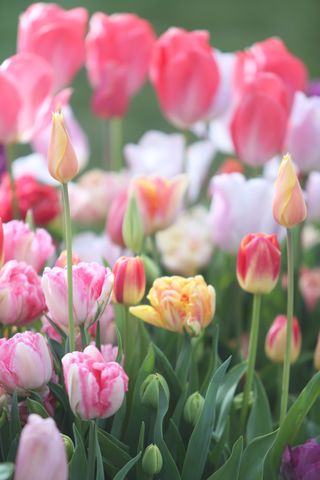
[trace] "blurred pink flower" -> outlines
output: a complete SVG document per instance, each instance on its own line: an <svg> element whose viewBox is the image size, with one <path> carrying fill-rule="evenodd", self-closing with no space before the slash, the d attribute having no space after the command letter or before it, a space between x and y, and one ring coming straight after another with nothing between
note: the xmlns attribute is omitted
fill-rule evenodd
<svg viewBox="0 0 320 480"><path fill-rule="evenodd" d="M24 53L29 52L40 56L46 60L52 67L54 75L53 89L56 91L71 82L74 76L84 63L85 55L85 44L84 39L87 25L88 15L86 8L76 8L69 10L65 10L56 4L34 3L25 10L20 16L19 20L17 48L19 53Z"/></svg>
<svg viewBox="0 0 320 480"><path fill-rule="evenodd" d="M311 269L304 267L300 273L299 282L299 288L303 298L309 311L313 311L320 299L320 268L315 268Z"/></svg>
<svg viewBox="0 0 320 480"><path fill-rule="evenodd" d="M86 65L90 82L93 88L92 108L95 114L102 117L111 117L122 116L126 113L131 97L136 94L146 80L151 53L155 39L151 25L145 20L133 14L126 13L116 14L108 16L103 13L99 12L91 16L89 32L86 39L87 56Z"/></svg>
<svg viewBox="0 0 320 480"><path fill-rule="evenodd" d="M128 388L128 378L122 367L117 362L106 362L101 352L95 347L91 345L85 348L83 352L74 352L66 354L62 359L64 379L72 411L83 419L106 418L111 416L120 408L124 398L125 393Z"/></svg>
<svg viewBox="0 0 320 480"><path fill-rule="evenodd" d="M122 249L118 245L114 244L106 233L102 233L101 235L97 235L91 232L83 232L73 237L73 250L80 256L82 261L90 263L91 262L96 262L102 264L105 259L111 267L116 261L122 253ZM91 248L87 248L89 244Z"/></svg>
<svg viewBox="0 0 320 480"><path fill-rule="evenodd" d="M116 338L116 330L114 310L112 304L108 304L105 309L99 320L100 326L100 334L101 344L111 344L115 342ZM95 339L96 335L97 323L94 323L88 330L90 334L92 339Z"/></svg>
<svg viewBox="0 0 320 480"><path fill-rule="evenodd" d="M279 363L283 363L284 361L286 346L287 318L285 315L277 315L269 329L265 341L265 352L267 356L272 362ZM291 363L294 363L297 359L300 353L302 340L301 337L301 333L299 323L297 318L293 316L292 330L291 353Z"/></svg>
<svg viewBox="0 0 320 480"><path fill-rule="evenodd" d="M306 191L307 215L308 220L312 221L316 221L320 220L320 172L311 172L306 183L305 189Z"/></svg>
<svg viewBox="0 0 320 480"><path fill-rule="evenodd" d="M114 199L111 204L110 210L108 214L106 226L106 233L111 239L113 243L123 248L126 246L124 242L122 231L123 223L128 203L128 191L123 191L116 195Z"/></svg>

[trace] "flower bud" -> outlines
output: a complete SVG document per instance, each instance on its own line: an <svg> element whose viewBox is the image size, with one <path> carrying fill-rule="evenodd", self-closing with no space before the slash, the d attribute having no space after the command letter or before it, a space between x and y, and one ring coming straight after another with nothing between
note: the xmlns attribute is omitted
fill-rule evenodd
<svg viewBox="0 0 320 480"><path fill-rule="evenodd" d="M158 446L154 444L150 444L146 449L143 456L142 461L142 468L144 472L148 475L152 476L157 474L161 471L163 464L162 456Z"/></svg>
<svg viewBox="0 0 320 480"><path fill-rule="evenodd" d="M52 177L61 183L66 183L71 180L77 175L79 168L77 158L64 122L64 118L62 112L56 111L58 112L53 113L52 122L51 134L48 152L48 165L49 171Z"/></svg>
<svg viewBox="0 0 320 480"><path fill-rule="evenodd" d="M320 334L318 334L318 337L313 359L314 367L316 370L320 370Z"/></svg>
<svg viewBox="0 0 320 480"><path fill-rule="evenodd" d="M260 233L255 234L248 234L243 238L238 252L237 261L237 275L238 281L242 289L253 294L265 294L270 293L275 286L278 280L280 269L280 259L281 253L279 244L276 235L271 235Z"/></svg>
<svg viewBox="0 0 320 480"><path fill-rule="evenodd" d="M134 252L139 253L141 252L144 236L144 228L142 219L141 214L138 207L135 195L132 195L128 203L123 222L122 229L122 234L124 242L127 247Z"/></svg>
<svg viewBox="0 0 320 480"><path fill-rule="evenodd" d="M63 250L60 254L55 263L55 266L58 267L65 268L67 265L67 250ZM72 265L76 265L80 263L81 262L81 258L77 255L76 254L72 254Z"/></svg>
<svg viewBox="0 0 320 480"><path fill-rule="evenodd" d="M74 445L72 439L68 436L64 434L61 434L63 440L67 458L67 461L69 464L73 456L74 450Z"/></svg>
<svg viewBox="0 0 320 480"><path fill-rule="evenodd" d="M194 426L197 422L202 412L204 404L204 397L198 392L196 392L191 395L188 398L185 404L184 411L184 419L189 423Z"/></svg>
<svg viewBox="0 0 320 480"><path fill-rule="evenodd" d="M278 177L275 184L275 190L272 209L274 218L279 224L287 228L290 228L304 221L307 214L306 206L302 190L293 164L290 155L288 154L283 157L279 170Z"/></svg>
<svg viewBox="0 0 320 480"><path fill-rule="evenodd" d="M265 353L270 360L276 363L283 363L284 361L286 346L287 322L287 317L284 315L278 315L272 324L267 334L265 344ZM291 363L294 363L297 359L300 353L301 347L301 333L299 324L297 318L293 316L292 331L291 354Z"/></svg>
<svg viewBox="0 0 320 480"><path fill-rule="evenodd" d="M159 404L159 391L160 385L165 391L167 397L169 397L169 391L167 383L163 376L157 373L148 375L142 384L140 388L140 396L142 404L149 407L154 408L158 408Z"/></svg>
<svg viewBox="0 0 320 480"><path fill-rule="evenodd" d="M128 306L135 305L141 301L145 292L146 282L146 278L143 261L140 257L129 257L121 256L116 262L113 268L114 279L113 298L115 302Z"/></svg>

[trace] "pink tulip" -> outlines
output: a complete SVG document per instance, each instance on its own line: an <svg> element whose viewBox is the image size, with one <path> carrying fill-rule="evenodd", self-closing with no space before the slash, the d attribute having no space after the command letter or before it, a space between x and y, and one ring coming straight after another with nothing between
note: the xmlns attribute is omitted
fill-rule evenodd
<svg viewBox="0 0 320 480"><path fill-rule="evenodd" d="M18 262L15 260L11 260L4 265L0 271L0 323L6 325L24 325L30 323L42 314L46 309L45 301L41 287L40 279L34 269L30 266L23 262Z"/></svg>
<svg viewBox="0 0 320 480"><path fill-rule="evenodd" d="M64 379L72 411L83 419L106 418L114 414L120 407L123 401L125 393L128 388L128 378L122 367L117 362L106 362L103 356L96 347L90 345L82 352L74 352L66 354L62 359Z"/></svg>
<svg viewBox="0 0 320 480"><path fill-rule="evenodd" d="M219 85L219 71L209 43L209 33L205 31L196 31L190 32L177 28L171 28L160 37L154 47L150 70L150 77L156 91L160 105L165 114L172 123L180 128L186 128L205 118L212 104Z"/></svg>
<svg viewBox="0 0 320 480"><path fill-rule="evenodd" d="M49 418L43 419L38 414L33 414L28 417L28 421L21 433L16 459L15 480L50 480L67 480L68 476L68 469L66 452L63 439L53 419Z"/></svg>
<svg viewBox="0 0 320 480"><path fill-rule="evenodd" d="M309 311L314 311L316 306L320 299L320 268L315 268L311 269L307 268L303 268L303 269L300 275L299 282L299 288L303 298Z"/></svg>
<svg viewBox="0 0 320 480"><path fill-rule="evenodd" d="M16 390L19 395L27 395L29 390L42 390L50 380L53 373L53 364L49 348L44 337L40 333L36 333L29 331L24 332L16 334L9 339L4 338L0 339L0 384L4 386L7 392L11 393Z"/></svg>
<svg viewBox="0 0 320 480"><path fill-rule="evenodd" d="M258 73L272 73L279 77L283 83L288 93L290 104L296 91L300 90L304 91L307 86L307 69L303 62L287 50L285 45L280 38L272 37L251 46L248 50L238 53L235 69L235 83L237 88L241 90L244 84L251 81Z"/></svg>
<svg viewBox="0 0 320 480"><path fill-rule="evenodd" d="M20 15L18 33L18 53L24 53L29 52L40 56L46 60L52 66L54 73L54 82L53 87L55 91L70 83L74 76L84 63L85 55L85 44L84 40L88 16L86 8L75 8L67 11L56 4L35 3L28 7L27 10Z"/></svg>
<svg viewBox="0 0 320 480"><path fill-rule="evenodd" d="M320 220L320 172L311 172L308 178L306 185L306 194L307 210L308 220L313 221L315 220L318 221Z"/></svg>
<svg viewBox="0 0 320 480"><path fill-rule="evenodd" d="M117 245L124 248L125 245L122 232L122 228L125 214L127 209L128 201L128 191L123 191L116 196L111 204L107 220L106 228L106 232L113 242Z"/></svg>
<svg viewBox="0 0 320 480"><path fill-rule="evenodd" d="M55 250L52 239L48 232L41 228L32 231L27 224L22 221L13 220L3 225L4 241L4 256L5 262L15 259L14 260L22 261L33 267L38 272L40 272L49 258L53 254Z"/></svg>
<svg viewBox="0 0 320 480"><path fill-rule="evenodd" d="M133 14L122 13L109 16L99 12L93 15L90 21L90 29L86 40L87 54L87 59L86 63L89 79L94 91L92 102L92 107L95 114L102 117L110 117L121 116L126 113L130 99L142 86L146 79L151 53L155 38L151 25L146 21Z"/></svg>
<svg viewBox="0 0 320 480"><path fill-rule="evenodd" d="M232 139L237 155L247 164L255 167L260 166L282 151L284 142L289 112L288 96L283 83L278 77L272 74L259 74L252 82L245 85L239 98L234 110L230 126Z"/></svg>
<svg viewBox="0 0 320 480"><path fill-rule="evenodd" d="M81 262L73 266L73 313L74 321L76 326L84 325L88 327L94 322L99 311L103 311L107 304L109 303L113 285L113 275L110 270L97 263L87 263ZM67 279L67 269L59 267L45 268L42 280L42 286L44 293L46 302L51 319L64 330L68 330L68 313L67 302L68 298Z"/></svg>
<svg viewBox="0 0 320 480"><path fill-rule="evenodd" d="M277 315L268 331L265 341L265 352L267 356L272 362L279 363L283 363L285 355L286 347L287 319L286 315ZM299 323L297 318L293 316L292 330L291 353L291 363L294 363L297 359L300 353L302 340L301 337L301 333Z"/></svg>

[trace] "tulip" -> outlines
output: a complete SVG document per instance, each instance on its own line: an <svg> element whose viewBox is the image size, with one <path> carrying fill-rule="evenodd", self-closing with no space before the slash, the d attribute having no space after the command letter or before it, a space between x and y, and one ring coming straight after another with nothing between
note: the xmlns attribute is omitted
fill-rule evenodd
<svg viewBox="0 0 320 480"><path fill-rule="evenodd" d="M308 177L305 189L306 190L306 194L307 210L308 220L313 221L320 221L320 172L311 172Z"/></svg>
<svg viewBox="0 0 320 480"><path fill-rule="evenodd" d="M66 183L74 178L77 174L79 168L77 158L65 126L63 115L61 112L54 112L52 119L52 125L50 142L48 152L48 166L51 176L61 183Z"/></svg>
<svg viewBox="0 0 320 480"><path fill-rule="evenodd" d="M89 79L94 91L92 102L92 107L95 114L105 118L122 116L126 113L131 97L139 91L146 79L152 50L155 39L155 35L149 22L133 14L123 13L108 16L98 11L91 18L89 32L86 39L87 58L86 63Z"/></svg>
<svg viewBox="0 0 320 480"><path fill-rule="evenodd" d="M150 77L155 89L161 107L168 119L176 126L180 128L188 128L196 122L206 118L218 89L220 79L217 65L209 43L209 33L205 31L196 31L190 32L177 28L171 28L160 37L154 47L150 70Z"/></svg>
<svg viewBox="0 0 320 480"><path fill-rule="evenodd" d="M150 444L145 450L143 455L142 462L142 468L143 472L152 477L153 476L159 474L162 469L163 463L162 455L158 446L154 444Z"/></svg>
<svg viewBox="0 0 320 480"><path fill-rule="evenodd" d="M317 343L314 352L313 361L314 367L316 370L320 370L320 334L318 334Z"/></svg>
<svg viewBox="0 0 320 480"><path fill-rule="evenodd" d="M115 244L121 247L125 247L123 236L123 223L128 203L128 191L123 191L116 196L111 205L107 220L106 229L107 234Z"/></svg>
<svg viewBox="0 0 320 480"><path fill-rule="evenodd" d="M120 408L124 398L125 393L128 388L128 378L122 367L117 362L106 362L103 356L95 346L90 346L85 348L83 352L75 352L66 354L62 359L64 380L71 408L74 414L85 420L110 417Z"/></svg>
<svg viewBox="0 0 320 480"><path fill-rule="evenodd" d="M288 154L283 157L276 182L272 208L274 219L280 224L287 228L290 228L304 221L307 214L306 206L302 190L293 164L290 155Z"/></svg>
<svg viewBox="0 0 320 480"><path fill-rule="evenodd" d="M85 8L75 8L67 11L55 4L35 3L30 6L20 15L18 31L18 52L23 53L30 52L40 56L50 63L53 69L54 75L54 83L53 87L55 91L70 83L74 76L81 67L84 62L85 54L85 46L84 39L86 28L88 14Z"/></svg>
<svg viewBox="0 0 320 480"><path fill-rule="evenodd" d="M287 317L283 315L278 315L273 322L267 334L265 344L265 353L270 360L276 363L282 363L284 362L286 346L287 324ZM297 359L300 353L301 345L301 333L299 324L297 318L293 317L292 331L291 352L290 362L294 363Z"/></svg>
<svg viewBox="0 0 320 480"><path fill-rule="evenodd" d="M187 186L187 179L185 175L179 175L170 180L166 180L160 177L138 177L132 180L131 187L132 193L135 193L138 205L144 224L144 229L145 235L150 235L158 231L169 227L175 220L182 207L183 199Z"/></svg>
<svg viewBox="0 0 320 480"><path fill-rule="evenodd" d="M156 279L147 297L151 305L143 305L134 307L130 307L130 313L149 324L172 331L182 333L184 330L191 335L198 335L211 321L214 315L215 309L215 290L211 285L207 285L202 276L198 276L187 278L177 276L167 277L163 277Z"/></svg>
<svg viewBox="0 0 320 480"><path fill-rule="evenodd" d="M13 220L3 225L4 245L4 256L5 262L15 259L14 260L22 261L33 267L38 272L40 272L49 258L55 252L52 239L46 230L42 229L31 230L28 225L21 221Z"/></svg>
<svg viewBox="0 0 320 480"><path fill-rule="evenodd" d="M4 338L0 339L0 382L4 387L8 393L12 393L16 390L18 395L28 395L29 390L40 390L44 388L51 379L53 372L53 364L51 354L45 338L39 333L35 333L30 331L16 334L9 339Z"/></svg>
<svg viewBox="0 0 320 480"><path fill-rule="evenodd" d="M137 305L142 299L145 292L146 282L146 278L143 261L140 257L134 257L134 258L122 256L118 259L113 268L114 279L113 296L114 301L126 306Z"/></svg>
<svg viewBox="0 0 320 480"><path fill-rule="evenodd" d="M284 143L289 112L289 107L287 93L282 82L276 75L269 74L260 74L251 82L245 85L238 100L232 117L230 126L232 139L236 152L240 159L249 165L255 167L260 166L277 154L281 152Z"/></svg>
<svg viewBox="0 0 320 480"><path fill-rule="evenodd" d="M317 480L320 475L320 464L319 460L320 450L320 446L316 439L309 439L302 445L294 447L287 446L282 456L281 471L282 478L285 480Z"/></svg>
<svg viewBox="0 0 320 480"><path fill-rule="evenodd" d="M1 217L0 218L0 268L1 268L4 262L4 238L3 225Z"/></svg>
<svg viewBox="0 0 320 480"><path fill-rule="evenodd" d="M227 158L220 166L217 172L217 174L224 174L239 173L243 174L244 172L244 166L238 161L232 158Z"/></svg>
<svg viewBox="0 0 320 480"><path fill-rule="evenodd" d="M281 252L277 237L274 235L269 235L261 233L249 234L243 238L238 252L237 261L237 275L238 281L242 289L248 292L256 294L266 294L271 292L275 286L278 280L280 271L280 262Z"/></svg>
<svg viewBox="0 0 320 480"><path fill-rule="evenodd" d="M33 321L43 313L46 309L44 297L41 287L40 279L34 269L30 266L23 262L18 262L14 259L6 263L0 271L0 323L6 325L25 325Z"/></svg>
<svg viewBox="0 0 320 480"><path fill-rule="evenodd" d="M307 268L303 268L303 269L300 275L299 282L299 288L303 298L309 311L314 311L315 308L320 299L320 268L315 268L311 269Z"/></svg>
<svg viewBox="0 0 320 480"><path fill-rule="evenodd" d="M58 193L52 186L39 183L32 175L24 175L15 180L15 189L20 217L25 220L28 210L32 212L33 219L36 225L45 225L57 217L60 212L60 202ZM5 174L2 178L0 185L0 216L4 222L8 222L13 219L12 202L12 192L9 175Z"/></svg>
<svg viewBox="0 0 320 480"><path fill-rule="evenodd" d="M108 265L113 266L114 264L121 254L121 248L110 240L109 236L104 233L97 235L89 231L80 233L74 236L72 244L73 246L73 250L79 254L82 260L88 263L95 262L102 264L106 261ZM88 245L92 245L90 249L88 249Z"/></svg>
<svg viewBox="0 0 320 480"><path fill-rule="evenodd" d="M94 262L88 263L81 262L72 266L73 292L73 315L75 325L88 327L95 322L98 315L103 312L110 300L113 283L113 275L110 269L104 267ZM46 302L51 319L64 330L68 330L68 306L67 308L68 295L67 268L55 267L53 268L45 268L42 279L42 286Z"/></svg>
<svg viewBox="0 0 320 480"><path fill-rule="evenodd" d="M63 268L67 266L67 251L65 250L63 250L60 254L55 263L55 267L59 267ZM76 265L82 261L82 260L77 254L73 254L72 257L72 265Z"/></svg>
<svg viewBox="0 0 320 480"><path fill-rule="evenodd" d="M19 442L16 460L15 474L14 480L41 480L45 478L48 480L67 480L68 476L68 469L66 451L63 438L52 418L43 419L38 414L31 414L28 418L27 423L22 430Z"/></svg>

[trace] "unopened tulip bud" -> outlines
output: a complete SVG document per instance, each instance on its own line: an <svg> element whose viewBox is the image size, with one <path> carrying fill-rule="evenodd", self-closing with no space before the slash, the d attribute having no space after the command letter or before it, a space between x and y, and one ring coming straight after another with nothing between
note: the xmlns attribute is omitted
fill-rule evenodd
<svg viewBox="0 0 320 480"><path fill-rule="evenodd" d="M314 353L313 361L314 363L314 367L316 370L320 370L320 333L318 336L316 347Z"/></svg>
<svg viewBox="0 0 320 480"><path fill-rule="evenodd" d="M204 404L204 400L205 401L203 397L199 392L196 392L189 396L185 404L184 411L184 417L187 422L194 426L197 422L202 412Z"/></svg>
<svg viewBox="0 0 320 480"><path fill-rule="evenodd" d="M70 462L73 456L74 450L74 445L72 439L68 436L64 434L62 434L62 438L63 440L67 458L68 463Z"/></svg>
<svg viewBox="0 0 320 480"><path fill-rule="evenodd" d="M144 266L142 259L139 257L129 257L121 256L116 262L113 268L114 279L113 296L114 301L127 306L136 305L141 301L144 295L146 286L146 278Z"/></svg>
<svg viewBox="0 0 320 480"><path fill-rule="evenodd" d="M52 177L61 183L66 183L73 179L77 175L79 168L77 158L68 133L64 121L62 112L57 112L53 113L52 121L51 134L48 152L48 165L49 171Z"/></svg>
<svg viewBox="0 0 320 480"><path fill-rule="evenodd" d="M280 259L281 253L279 244L276 235L271 235L260 233L246 235L241 242L237 258L237 278L242 289L253 294L265 294L270 293L275 286L278 280L280 269Z"/></svg>
<svg viewBox="0 0 320 480"><path fill-rule="evenodd" d="M158 408L159 404L159 395L160 385L164 390L168 398L169 396L169 391L167 383L163 376L157 373L155 374L150 374L145 380L142 384L140 388L140 393L141 403L146 406L154 408Z"/></svg>
<svg viewBox="0 0 320 480"><path fill-rule="evenodd" d="M135 195L132 195L129 200L123 222L122 230L122 234L125 245L131 250L136 253L140 253L142 248L144 236L144 228L142 219L141 214L138 207Z"/></svg>
<svg viewBox="0 0 320 480"><path fill-rule="evenodd" d="M284 315L278 315L272 324L267 334L265 344L265 353L270 360L276 363L282 363L284 362L286 347L287 323L287 317ZM301 347L301 333L299 324L297 318L293 316L292 331L291 354L291 363L294 363L297 359L300 353Z"/></svg>
<svg viewBox="0 0 320 480"><path fill-rule="evenodd" d="M67 266L67 251L65 250L63 250L60 254L55 263L55 266L63 268ZM76 265L80 263L81 262L81 258L77 255L76 254L72 254L72 265Z"/></svg>
<svg viewBox="0 0 320 480"><path fill-rule="evenodd" d="M280 224L287 228L290 228L304 221L307 214L306 206L303 194L295 169L289 154L288 154L283 157L276 182L272 208L274 219Z"/></svg>
<svg viewBox="0 0 320 480"><path fill-rule="evenodd" d="M151 443L146 449L143 456L142 461L142 468L145 473L150 476L157 475L161 470L163 465L163 461L161 453L157 445Z"/></svg>

